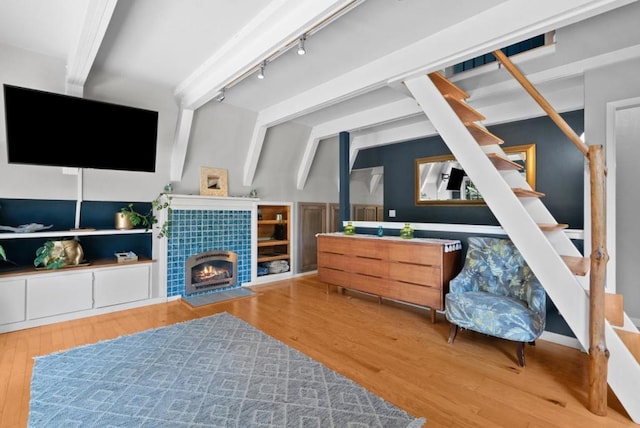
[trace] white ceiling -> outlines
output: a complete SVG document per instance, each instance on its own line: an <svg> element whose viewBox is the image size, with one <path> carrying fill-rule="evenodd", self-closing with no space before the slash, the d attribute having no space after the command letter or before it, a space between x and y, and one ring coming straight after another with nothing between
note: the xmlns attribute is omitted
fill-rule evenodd
<svg viewBox="0 0 640 428"><path fill-rule="evenodd" d="M137 79L170 88L183 108L194 110L213 99L227 86L225 103L260 113L256 129L293 120L313 128L355 114L409 98L401 79L415 74L439 70L458 62L540 33L556 29L635 2L631 0L544 0L535 2L520 0L460 0L453 2L417 0L81 0L0 0L0 43L62 59L68 63L67 84L82 86L92 73L101 72ZM481 91L489 80L470 76L461 86L485 105L496 103L515 87L511 83L500 90L500 82L490 81L493 90ZM577 64L571 72L535 70L542 82L580 75ZM389 121L383 119L369 123L361 119L345 131L386 128ZM310 32L306 42L307 54L300 57L293 48L300 34ZM256 79L255 72L264 59L268 60L263 80ZM580 78L571 85L582 85Z"/></svg>

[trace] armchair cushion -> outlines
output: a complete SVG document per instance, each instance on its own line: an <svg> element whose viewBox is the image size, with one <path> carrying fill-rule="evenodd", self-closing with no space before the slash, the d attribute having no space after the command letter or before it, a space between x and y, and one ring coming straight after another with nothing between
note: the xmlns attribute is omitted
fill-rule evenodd
<svg viewBox="0 0 640 428"><path fill-rule="evenodd" d="M445 298L445 315L450 322L460 327L506 339L521 342L532 342L544 332L546 313L546 294L543 288L517 249L509 239L478 237L470 237L468 241L468 248L463 269L450 283L450 291Z"/></svg>

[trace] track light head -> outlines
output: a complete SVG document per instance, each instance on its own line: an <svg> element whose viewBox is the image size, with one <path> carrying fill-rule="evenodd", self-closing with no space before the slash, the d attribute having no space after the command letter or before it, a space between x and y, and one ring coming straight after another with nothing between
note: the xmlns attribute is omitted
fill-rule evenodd
<svg viewBox="0 0 640 428"><path fill-rule="evenodd" d="M226 98L225 94L226 90L226 88L222 88L222 89L220 93L216 99L218 102L222 102Z"/></svg>
<svg viewBox="0 0 640 428"><path fill-rule="evenodd" d="M305 46L306 34L304 34L299 38L298 43L297 55L303 55L306 53Z"/></svg>
<svg viewBox="0 0 640 428"><path fill-rule="evenodd" d="M263 61L263 62L260 67L260 70L257 76L258 79L264 79L264 70L266 66L266 61Z"/></svg>

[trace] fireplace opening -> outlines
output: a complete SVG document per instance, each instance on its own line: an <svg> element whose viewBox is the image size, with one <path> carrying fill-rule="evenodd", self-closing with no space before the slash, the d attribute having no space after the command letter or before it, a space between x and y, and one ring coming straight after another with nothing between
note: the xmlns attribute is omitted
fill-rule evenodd
<svg viewBox="0 0 640 428"><path fill-rule="evenodd" d="M216 250L201 253L190 256L185 263L185 294L187 295L215 289L229 287L237 284L237 254L230 251L220 251Z"/></svg>

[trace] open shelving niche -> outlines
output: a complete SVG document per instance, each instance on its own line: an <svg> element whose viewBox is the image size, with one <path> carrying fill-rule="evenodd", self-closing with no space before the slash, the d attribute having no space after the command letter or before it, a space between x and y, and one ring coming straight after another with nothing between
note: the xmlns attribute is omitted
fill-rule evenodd
<svg viewBox="0 0 640 428"><path fill-rule="evenodd" d="M292 217L292 204L281 202L283 203L260 202L257 207L257 213L258 217L257 224L257 260L258 282L267 279L271 281L281 276L286 277L291 276L293 271L292 260L291 256L292 252L292 229L291 225ZM280 261L288 263L288 269L280 273L278 265ZM273 265L273 269L268 268L269 265ZM266 269L266 273L262 273Z"/></svg>
<svg viewBox="0 0 640 428"><path fill-rule="evenodd" d="M98 236L129 235L150 234L154 232L150 229L148 230L137 228L128 230L112 229L83 229L31 232L27 233L15 232L0 233L0 242L19 239L34 239L43 238L47 240L79 237ZM0 272L0 278L21 274L54 272L56 270L50 270L28 266L22 266L6 273ZM65 269L77 269L85 267L98 266L104 267L112 265L121 267L124 263L118 263L115 257L112 259L107 259L103 258L90 260L90 264L81 266L73 266L65 267ZM140 255L137 263L148 263L154 260ZM137 262L128 262L125 264L134 264Z"/></svg>

